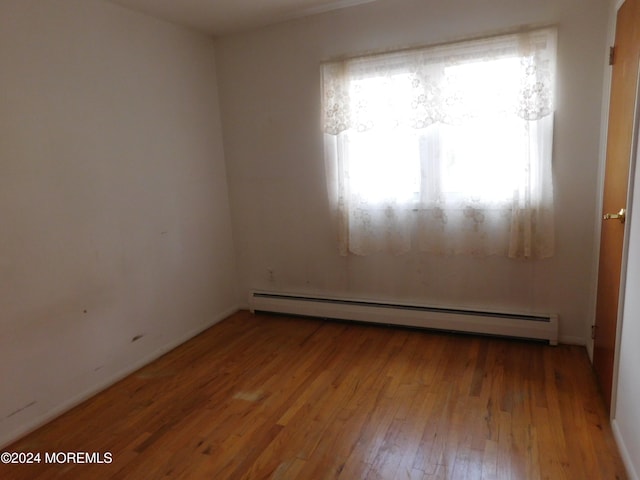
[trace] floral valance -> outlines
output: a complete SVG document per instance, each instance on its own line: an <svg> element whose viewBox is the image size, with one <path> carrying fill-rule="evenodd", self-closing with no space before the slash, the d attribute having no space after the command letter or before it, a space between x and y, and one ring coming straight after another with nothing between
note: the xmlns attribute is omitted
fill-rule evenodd
<svg viewBox="0 0 640 480"><path fill-rule="evenodd" d="M397 126L420 129L436 123L453 124L491 112L516 115L524 120L538 120L553 113L555 49L556 33L554 28L545 29L428 47L371 55L322 64L324 133L335 135L347 130L366 131L379 127ZM372 88L378 93L371 96Z"/></svg>

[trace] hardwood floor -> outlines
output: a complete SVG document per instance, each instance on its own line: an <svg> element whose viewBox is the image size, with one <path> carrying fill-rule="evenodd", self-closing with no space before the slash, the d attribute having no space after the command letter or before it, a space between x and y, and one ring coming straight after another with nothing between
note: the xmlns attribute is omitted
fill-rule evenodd
<svg viewBox="0 0 640 480"><path fill-rule="evenodd" d="M4 450L42 453L42 463L35 465L0 465L0 478L16 480L60 478L71 479L328 479L595 479L626 479L586 352L581 347L565 346L553 347L521 341L457 335L239 312L37 431ZM78 452L111 453L113 460L107 464L44 464L44 452Z"/></svg>

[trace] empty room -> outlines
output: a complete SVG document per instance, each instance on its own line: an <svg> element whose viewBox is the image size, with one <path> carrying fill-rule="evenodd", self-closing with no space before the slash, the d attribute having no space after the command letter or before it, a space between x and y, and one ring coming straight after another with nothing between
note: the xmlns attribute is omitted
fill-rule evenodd
<svg viewBox="0 0 640 480"><path fill-rule="evenodd" d="M640 0L0 0L0 479L454 479L640 479L640 297L640 185L637 174L640 44Z"/></svg>

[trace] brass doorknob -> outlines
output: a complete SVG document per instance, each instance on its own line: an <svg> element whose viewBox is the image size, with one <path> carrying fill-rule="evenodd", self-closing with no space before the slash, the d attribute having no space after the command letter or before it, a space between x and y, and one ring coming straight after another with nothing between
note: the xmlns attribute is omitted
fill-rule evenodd
<svg viewBox="0 0 640 480"><path fill-rule="evenodd" d="M626 211L623 207L618 213L608 213L603 215L603 219L606 220L618 219L621 223L624 223L626 218Z"/></svg>

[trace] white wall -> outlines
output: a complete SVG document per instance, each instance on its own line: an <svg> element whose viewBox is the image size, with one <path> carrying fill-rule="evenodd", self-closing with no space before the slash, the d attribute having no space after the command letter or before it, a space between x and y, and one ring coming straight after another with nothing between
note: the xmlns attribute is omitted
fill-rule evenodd
<svg viewBox="0 0 640 480"><path fill-rule="evenodd" d="M637 164L640 153L636 152L635 160L632 164L631 175L633 183L630 192L630 204L626 235L626 272L623 273L622 286L623 294L621 321L618 330L617 376L614 381L613 407L612 412L613 416L612 423L614 434L628 473L630 480L640 480L640 382L638 378L638 365L640 365L640 351L638 347L640 340L640 299L637 293L640 289L640 169ZM622 4L624 0L610 0L610 38L614 39L617 10ZM606 129L607 117L603 119Z"/></svg>
<svg viewBox="0 0 640 480"><path fill-rule="evenodd" d="M235 267L217 95L213 42L207 38L98 0L1 0L0 5L0 369L0 446L231 312L237 304Z"/></svg>
<svg viewBox="0 0 640 480"><path fill-rule="evenodd" d="M602 67L607 25L607 4L599 0L482 0L384 0L218 40L216 46L225 148L229 176L233 225L239 264L241 294L245 296L250 288L358 296L560 313L562 341L586 344L586 324L592 319L595 238L594 234L603 71ZM527 25L551 23L559 25L558 107L556 116L554 168L557 208L557 254L553 259L533 262L496 258L438 257L417 253L400 256L342 257L337 255L336 230L327 199L320 120L319 63L323 60L370 51L434 43Z"/></svg>
<svg viewBox="0 0 640 480"><path fill-rule="evenodd" d="M619 348L613 426L617 441L631 479L636 480L640 479L640 383L638 373L640 362L640 300L638 293L640 289L640 169L637 163L640 152L636 152L634 182L628 227L629 231L625 240L628 247L626 262L626 272L623 285L624 296L621 326L618 347Z"/></svg>

